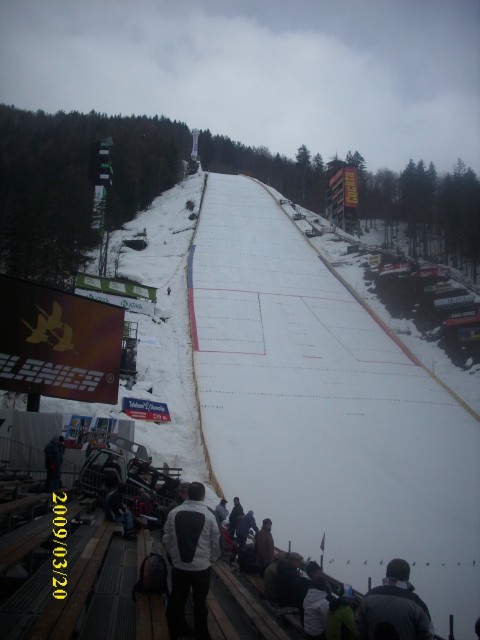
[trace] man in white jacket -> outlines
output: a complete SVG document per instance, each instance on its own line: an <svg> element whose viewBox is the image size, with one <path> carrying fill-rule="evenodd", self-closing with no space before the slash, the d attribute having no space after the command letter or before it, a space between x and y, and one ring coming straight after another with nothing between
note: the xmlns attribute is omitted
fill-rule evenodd
<svg viewBox="0 0 480 640"><path fill-rule="evenodd" d="M191 482L188 489L188 499L169 513L164 528L163 543L169 555L172 565L172 587L167 608L167 618L169 625L171 640L176 640L179 635L193 635L185 620L185 605L191 589L194 607L195 637L204 640L210 640L207 621L208 611L206 602L210 583L211 562L216 560L221 554L219 529L216 518L204 503L205 487L201 482Z"/></svg>

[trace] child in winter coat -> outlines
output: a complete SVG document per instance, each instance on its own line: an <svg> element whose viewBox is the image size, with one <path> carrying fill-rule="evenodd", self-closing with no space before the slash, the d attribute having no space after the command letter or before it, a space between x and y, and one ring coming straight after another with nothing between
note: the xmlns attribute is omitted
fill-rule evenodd
<svg viewBox="0 0 480 640"><path fill-rule="evenodd" d="M348 584L343 584L340 588L340 597L330 602L326 625L326 640L353 640L357 637L355 627L354 613L352 608L354 601L354 596L352 587Z"/></svg>

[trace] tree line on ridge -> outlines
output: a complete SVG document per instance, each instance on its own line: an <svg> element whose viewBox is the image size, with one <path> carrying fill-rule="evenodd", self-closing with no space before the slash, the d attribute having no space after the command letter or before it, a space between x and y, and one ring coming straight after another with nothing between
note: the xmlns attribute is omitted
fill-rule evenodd
<svg viewBox="0 0 480 640"><path fill-rule="evenodd" d="M92 250L102 242L101 232L91 227L94 192L91 167L91 145L107 136L113 139L111 154L114 180L106 201L106 230L118 229L141 211L146 211L157 196L197 170L197 164L191 159L192 137L187 124L159 116L110 116L93 111L86 115L78 112L47 114L43 111L31 112L0 104L0 272L72 291L75 273L85 269L91 260ZM402 172L397 173L386 168L371 174L361 153L349 151L344 160L359 170L360 216L359 234L367 232L374 219L386 220L385 246L394 249L396 224L406 223L409 240L409 256L441 262L462 269L476 282L480 249L480 183L476 174L459 159L448 174L438 176L434 164L411 160ZM328 183L327 164L319 153L314 154L302 143L294 159L270 152L268 148L247 146L221 135L213 135L208 129L200 131L198 146L203 170L221 173L249 175L275 188L287 198L321 215L325 213L326 192Z"/></svg>

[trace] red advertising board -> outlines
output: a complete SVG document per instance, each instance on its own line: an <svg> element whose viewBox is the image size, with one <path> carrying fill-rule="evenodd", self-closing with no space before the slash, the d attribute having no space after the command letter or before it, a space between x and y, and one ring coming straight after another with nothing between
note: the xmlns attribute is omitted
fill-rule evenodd
<svg viewBox="0 0 480 640"><path fill-rule="evenodd" d="M450 274L450 270L448 267L438 266L433 266L431 267L425 267L421 269L413 274L414 278L419 279L433 278L440 277L448 277Z"/></svg>
<svg viewBox="0 0 480 640"><path fill-rule="evenodd" d="M90 402L101 402L111 404L117 403L124 318L124 309L18 279L0 275L0 298L2 302L2 328L0 332L0 388L9 390Z"/></svg>
<svg viewBox="0 0 480 640"><path fill-rule="evenodd" d="M333 188L341 179L343 174L343 169L341 169L335 173L329 180L328 184L329 188Z"/></svg>

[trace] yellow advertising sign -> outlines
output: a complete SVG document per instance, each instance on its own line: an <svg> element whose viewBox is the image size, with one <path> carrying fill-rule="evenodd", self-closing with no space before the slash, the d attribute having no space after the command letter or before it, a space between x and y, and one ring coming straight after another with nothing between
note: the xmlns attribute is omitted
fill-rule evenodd
<svg viewBox="0 0 480 640"><path fill-rule="evenodd" d="M357 168L345 168L344 173L345 202L345 207L358 207L358 193Z"/></svg>

